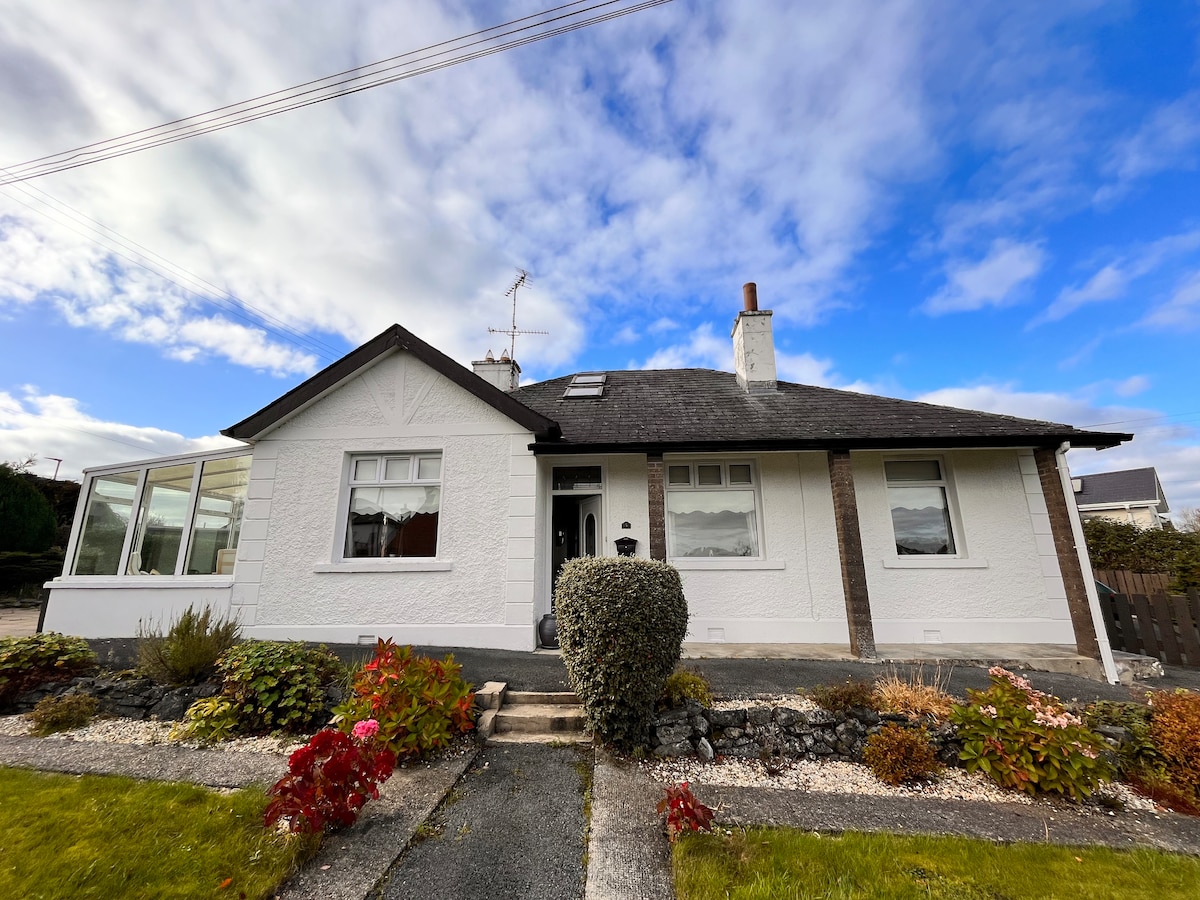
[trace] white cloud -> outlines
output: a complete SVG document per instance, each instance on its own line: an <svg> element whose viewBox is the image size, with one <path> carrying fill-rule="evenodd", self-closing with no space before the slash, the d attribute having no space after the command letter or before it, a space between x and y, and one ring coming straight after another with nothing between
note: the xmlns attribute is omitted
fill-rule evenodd
<svg viewBox="0 0 1200 900"><path fill-rule="evenodd" d="M1085 305L1097 302L1113 300L1123 296L1129 285L1129 275L1116 265L1110 264L1097 271L1083 286L1064 288L1055 300L1032 324L1061 319Z"/></svg>
<svg viewBox="0 0 1200 900"><path fill-rule="evenodd" d="M713 335L712 323L705 322L693 331L686 343L675 344L661 348L640 364L631 364L631 368L654 369L690 368L709 368L725 371L733 371L733 353L731 341Z"/></svg>
<svg viewBox="0 0 1200 900"><path fill-rule="evenodd" d="M1101 267L1084 284L1064 288L1046 310L1031 321L1031 326L1062 319L1085 305L1121 299L1126 295L1131 284L1138 279L1153 274L1172 261L1195 253L1200 247L1200 229L1189 229L1134 248Z"/></svg>
<svg viewBox="0 0 1200 900"><path fill-rule="evenodd" d="M217 435L192 438L161 429L101 420L86 414L77 399L39 392L35 386L25 386L18 395L0 390L0 460L14 460L36 455L40 461L33 471L43 475L53 475L55 464L49 457L62 458L59 478L78 479L84 467L93 467L155 457L209 450L240 445L236 441Z"/></svg>
<svg viewBox="0 0 1200 900"><path fill-rule="evenodd" d="M993 242L986 256L975 263L960 259L946 264L947 285L927 300L922 309L933 316L951 312L973 311L992 306L1003 306L1015 302L1015 295L1019 288L1039 274L1045 261L1045 254L1037 244L1016 242L1001 239Z"/></svg>
<svg viewBox="0 0 1200 900"><path fill-rule="evenodd" d="M1142 324L1156 328L1163 328L1189 330L1200 328L1200 270L1191 273L1178 284L1167 301L1156 308L1142 320Z"/></svg>
<svg viewBox="0 0 1200 900"><path fill-rule="evenodd" d="M1103 204L1110 202L1127 190L1131 182L1174 168L1195 168L1200 147L1200 91L1192 91L1174 101L1159 106L1146 119L1137 131L1116 143L1105 166L1106 173L1114 180L1096 192L1096 201Z"/></svg>
<svg viewBox="0 0 1200 900"><path fill-rule="evenodd" d="M1117 383L1113 389L1118 396L1125 397L1135 396L1148 390L1151 385L1151 379L1144 375L1133 375Z"/></svg>

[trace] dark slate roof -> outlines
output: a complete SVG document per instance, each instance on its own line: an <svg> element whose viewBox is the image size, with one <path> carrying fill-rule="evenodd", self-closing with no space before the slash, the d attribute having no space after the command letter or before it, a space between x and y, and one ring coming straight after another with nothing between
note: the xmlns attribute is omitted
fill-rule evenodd
<svg viewBox="0 0 1200 900"><path fill-rule="evenodd" d="M357 374L382 356L394 350L407 351L453 382L481 399L542 439L552 439L558 436L558 427L554 421L513 399L512 395L494 386L400 326L396 324L321 371L257 412L229 428L222 430L222 434L236 439L252 441Z"/></svg>
<svg viewBox="0 0 1200 900"><path fill-rule="evenodd" d="M519 388L511 396L559 424L562 436L560 440L538 441L535 450L548 453L592 451L717 451L724 450L918 448L985 446L1057 446L1064 440L1081 447L1111 447L1131 438L1130 434L1091 432L1065 425L779 381L778 391L748 394L739 387L734 374L705 369L609 371L604 396L598 399L562 399L571 375Z"/></svg>
<svg viewBox="0 0 1200 900"><path fill-rule="evenodd" d="M1077 505L1134 503L1143 504L1157 504L1157 512L1170 512L1154 467L1134 469L1080 476L1082 487L1075 495Z"/></svg>

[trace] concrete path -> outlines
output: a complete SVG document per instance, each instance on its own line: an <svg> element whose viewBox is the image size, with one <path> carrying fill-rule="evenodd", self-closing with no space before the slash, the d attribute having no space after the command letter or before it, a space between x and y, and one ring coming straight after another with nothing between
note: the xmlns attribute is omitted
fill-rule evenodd
<svg viewBox="0 0 1200 900"><path fill-rule="evenodd" d="M36 633L39 616L39 608L0 608L0 638L7 637L26 637Z"/></svg>
<svg viewBox="0 0 1200 900"><path fill-rule="evenodd" d="M603 751L597 751L594 777L591 828L585 900L674 900L674 890L670 864L669 848L656 807L662 795L662 786L651 782L638 768Z"/></svg>
<svg viewBox="0 0 1200 900"><path fill-rule="evenodd" d="M380 895L387 900L407 898L530 898L534 900L576 900L583 896L586 843L585 791L591 786L592 748L538 744L487 745L423 829L424 838L410 847L388 873Z"/></svg>

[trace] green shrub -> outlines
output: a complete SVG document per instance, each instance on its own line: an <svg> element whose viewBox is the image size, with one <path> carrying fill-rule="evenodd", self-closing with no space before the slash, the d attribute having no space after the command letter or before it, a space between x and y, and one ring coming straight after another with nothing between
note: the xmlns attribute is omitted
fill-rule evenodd
<svg viewBox="0 0 1200 900"><path fill-rule="evenodd" d="M276 732L301 733L316 725L325 708L325 688L343 675L341 662L324 647L312 649L299 642L246 641L230 648L218 662L218 672L223 676L222 693L234 703L238 713L238 732L246 735Z"/></svg>
<svg viewBox="0 0 1200 900"><path fill-rule="evenodd" d="M87 724L95 716L98 706L97 700L92 696L84 694L72 694L55 697L47 697L40 701L29 715L33 725L31 731L34 735L41 736L81 727Z"/></svg>
<svg viewBox="0 0 1200 900"><path fill-rule="evenodd" d="M1152 709L1151 736L1163 761L1167 776L1174 784L1191 792L1194 799L1200 801L1200 694L1180 689L1173 692L1160 691L1152 693L1149 698Z"/></svg>
<svg viewBox="0 0 1200 900"><path fill-rule="evenodd" d="M712 706L713 696L710 684L703 674L688 670L679 670L674 672L666 679L660 699L660 705L667 708L683 706L688 699L694 700L704 706Z"/></svg>
<svg viewBox="0 0 1200 900"><path fill-rule="evenodd" d="M960 755L968 771L983 771L999 785L1024 791L1029 794L1056 793L1076 800L1088 795L1102 782L1111 778L1111 767L1102 754L1107 748L1103 739L1089 730L1055 698L1033 689L1029 682L1000 667L989 669L992 685L987 691L968 690L968 704L955 707L951 715L963 745Z"/></svg>
<svg viewBox="0 0 1200 900"><path fill-rule="evenodd" d="M140 670L158 683L175 686L200 684L214 677L219 657L236 644L239 628L238 622L222 615L217 615L207 606L198 612L190 605L171 625L165 637L161 631L161 625L152 627L140 621L137 630L137 650Z"/></svg>
<svg viewBox="0 0 1200 900"><path fill-rule="evenodd" d="M925 729L905 727L896 723L889 723L868 738L863 758L864 762L881 782L892 785L899 785L930 778L941 771L942 766L937 757L935 749Z"/></svg>
<svg viewBox="0 0 1200 900"><path fill-rule="evenodd" d="M1124 728L1128 734L1128 740L1116 750L1117 769L1123 775L1134 773L1163 772L1163 762L1151 734L1151 708L1145 704L1133 702L1098 701L1089 705L1084 712L1084 721L1089 727L1112 726Z"/></svg>
<svg viewBox="0 0 1200 900"><path fill-rule="evenodd" d="M823 708L831 712L846 713L854 709L868 709L879 711L879 699L871 682L858 679L848 679L845 683L833 685L816 685L809 693L812 700Z"/></svg>
<svg viewBox="0 0 1200 900"><path fill-rule="evenodd" d="M237 705L230 699L221 695L196 700L188 709L183 720L172 729L170 738L178 740L195 740L205 742L217 742L227 740L235 736L239 727L239 713Z"/></svg>
<svg viewBox="0 0 1200 900"><path fill-rule="evenodd" d="M21 638L0 638L0 708L10 704L18 694L46 682L68 680L97 666L97 657L83 638L66 636L58 633L43 633Z"/></svg>
<svg viewBox="0 0 1200 900"><path fill-rule="evenodd" d="M678 572L666 563L638 558L614 557L584 557L566 562L559 575L555 597L560 643L570 683L581 701L589 727L601 741L624 751L645 745L650 719L665 682L677 662L687 625L687 606Z"/></svg>
<svg viewBox="0 0 1200 900"><path fill-rule="evenodd" d="M349 698L335 709L335 720L343 732L350 733L356 722L374 719L378 722L377 739L400 759L418 758L447 747L454 736L465 733L474 728L474 696L470 684L461 678L461 667L450 654L440 660L413 654L410 646L398 647L390 640L378 642L374 658L354 675Z"/></svg>

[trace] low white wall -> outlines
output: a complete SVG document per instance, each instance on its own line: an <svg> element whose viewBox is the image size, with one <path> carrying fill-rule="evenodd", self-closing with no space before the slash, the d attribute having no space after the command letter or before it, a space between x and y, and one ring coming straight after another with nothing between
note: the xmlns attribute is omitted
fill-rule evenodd
<svg viewBox="0 0 1200 900"><path fill-rule="evenodd" d="M47 583L45 587L51 591L43 627L45 632L57 632L89 638L129 637L136 634L139 622L161 626L164 631L190 606L199 609L206 606L223 615L229 613L232 580L227 577L209 579L202 576L174 577L145 576L141 578L110 578L90 576L67 576Z"/></svg>

